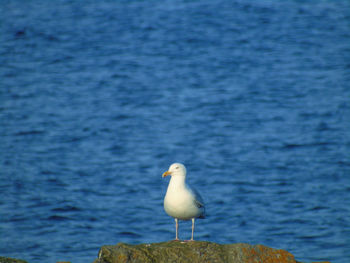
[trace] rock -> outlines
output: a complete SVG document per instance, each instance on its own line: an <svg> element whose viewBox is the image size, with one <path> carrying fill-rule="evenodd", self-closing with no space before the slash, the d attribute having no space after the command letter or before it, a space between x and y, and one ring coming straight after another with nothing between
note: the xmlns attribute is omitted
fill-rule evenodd
<svg viewBox="0 0 350 263"><path fill-rule="evenodd" d="M17 259L6 257L1 257L0 255L0 263L26 263L28 262L23 260Z"/></svg>
<svg viewBox="0 0 350 263"><path fill-rule="evenodd" d="M298 263L292 254L284 250L274 249L263 245L235 244L220 244L202 241L186 242L171 241L168 242L133 245L123 243L119 243L113 246L109 245L104 246L99 250L98 258L93 263L127 263L168 262L184 262L199 263L209 262L213 263L218 262L251 263L249 262L280 263Z"/></svg>

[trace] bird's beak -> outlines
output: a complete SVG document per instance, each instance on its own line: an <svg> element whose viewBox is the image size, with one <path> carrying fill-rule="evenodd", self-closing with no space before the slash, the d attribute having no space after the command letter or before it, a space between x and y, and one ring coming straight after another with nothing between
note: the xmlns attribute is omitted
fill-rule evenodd
<svg viewBox="0 0 350 263"><path fill-rule="evenodd" d="M162 176L163 178L168 175L171 175L171 172L169 171L167 171L163 173Z"/></svg>

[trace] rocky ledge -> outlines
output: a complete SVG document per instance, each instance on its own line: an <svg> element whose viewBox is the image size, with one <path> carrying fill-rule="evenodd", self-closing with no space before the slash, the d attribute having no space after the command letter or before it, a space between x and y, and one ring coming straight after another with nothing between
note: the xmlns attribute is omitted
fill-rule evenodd
<svg viewBox="0 0 350 263"><path fill-rule="evenodd" d="M28 262L23 260L17 259L6 257L4 257L0 256L0 263L26 263Z"/></svg>
<svg viewBox="0 0 350 263"><path fill-rule="evenodd" d="M122 243L115 245L107 245L102 247L98 254L98 258L93 263L125 263L172 262L180 262L203 263L207 262L248 263L252 262L275 263L302 263L295 260L294 256L290 253L284 250L276 249L261 245L237 244L220 244L202 241L185 242L175 241L168 242L133 245Z"/></svg>

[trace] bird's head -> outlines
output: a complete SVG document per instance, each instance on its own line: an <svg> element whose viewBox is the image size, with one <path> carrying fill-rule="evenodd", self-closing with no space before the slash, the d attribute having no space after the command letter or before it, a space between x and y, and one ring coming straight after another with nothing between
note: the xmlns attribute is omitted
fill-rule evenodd
<svg viewBox="0 0 350 263"><path fill-rule="evenodd" d="M162 176L163 178L168 175L175 176L186 176L186 169L184 165L180 163L174 163L169 167L168 171L164 172Z"/></svg>

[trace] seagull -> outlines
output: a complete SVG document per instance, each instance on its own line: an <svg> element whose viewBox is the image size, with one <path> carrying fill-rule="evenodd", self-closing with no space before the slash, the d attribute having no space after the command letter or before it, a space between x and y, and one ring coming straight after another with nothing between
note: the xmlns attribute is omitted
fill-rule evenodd
<svg viewBox="0 0 350 263"><path fill-rule="evenodd" d="M167 214L175 219L176 231L176 235L175 240L179 240L178 235L178 220L192 220L192 232L191 241L193 241L194 234L194 230L195 218L205 218L205 208L203 200L199 194L195 189L191 188L185 183L186 175L186 169L184 165L180 163L175 163L169 166L168 171L164 172L162 176L163 178L168 175L171 175L171 177L164 200L164 209Z"/></svg>

